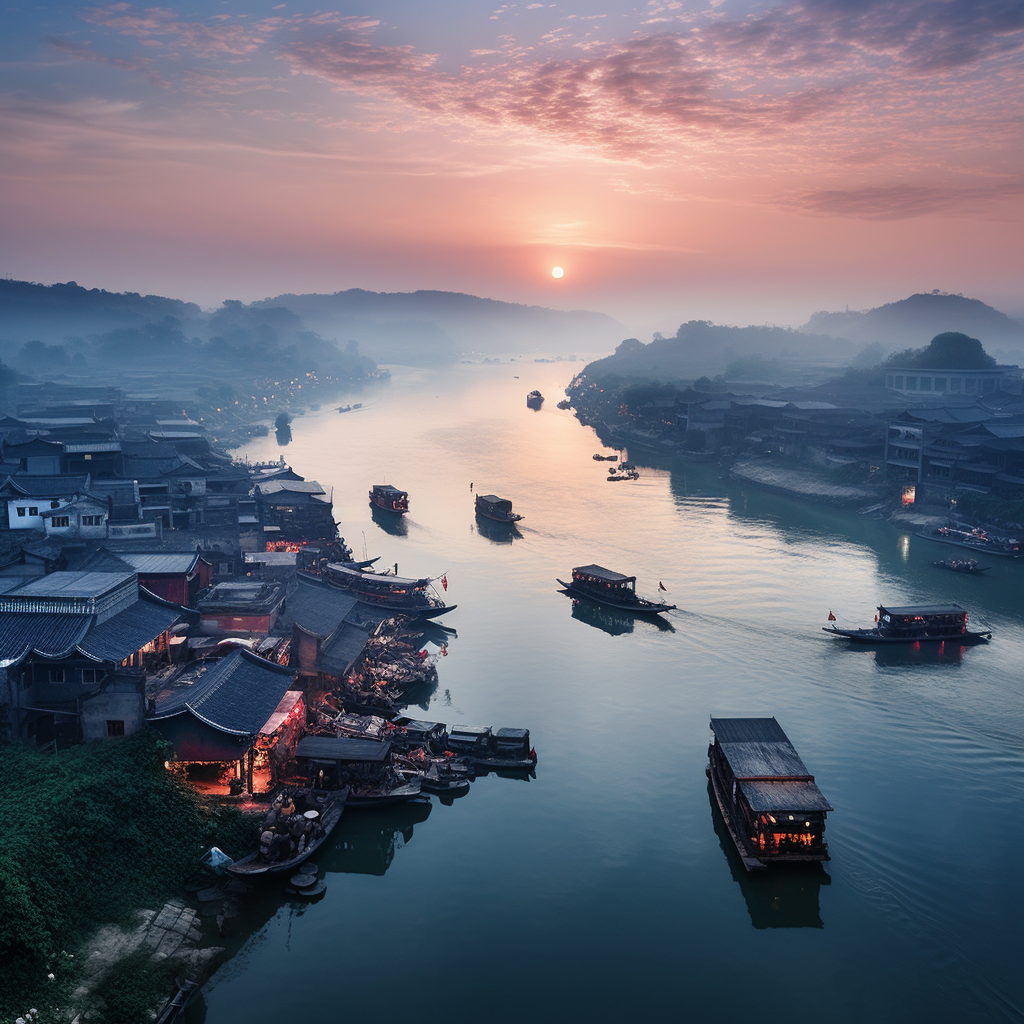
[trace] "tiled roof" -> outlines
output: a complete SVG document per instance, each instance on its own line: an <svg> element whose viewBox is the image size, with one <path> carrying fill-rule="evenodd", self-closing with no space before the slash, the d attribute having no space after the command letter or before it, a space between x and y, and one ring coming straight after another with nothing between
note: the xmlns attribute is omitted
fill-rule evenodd
<svg viewBox="0 0 1024 1024"><path fill-rule="evenodd" d="M139 601L101 624L91 629L77 647L85 655L99 661L119 662L135 652L170 628L183 617L182 611L163 603L157 603L141 595Z"/></svg>
<svg viewBox="0 0 1024 1024"><path fill-rule="evenodd" d="M158 706L153 719L157 721L188 712L219 731L235 735L256 735L275 712L285 694L292 688L296 675L294 670L282 667L243 650L236 650L206 670L192 686L176 693Z"/></svg>
<svg viewBox="0 0 1024 1024"><path fill-rule="evenodd" d="M55 615L44 613L0 613L0 667L16 664L33 651L44 657L56 658L67 654L85 637L93 621L93 615Z"/></svg>
<svg viewBox="0 0 1024 1024"><path fill-rule="evenodd" d="M35 476L26 474L19 474L15 476L8 476L0 486L8 486L13 490L19 492L27 497L45 497L61 495L69 495L89 490L90 475Z"/></svg>
<svg viewBox="0 0 1024 1024"><path fill-rule="evenodd" d="M185 574L192 571L201 556L195 552L187 553L126 553L117 556L122 560L127 563L140 575L172 575Z"/></svg>
<svg viewBox="0 0 1024 1024"><path fill-rule="evenodd" d="M339 678L345 675L352 667L365 648L369 635L367 629L347 622L342 622L334 634L322 645L316 667L323 673Z"/></svg>
<svg viewBox="0 0 1024 1024"><path fill-rule="evenodd" d="M278 619L280 625L297 624L308 632L323 638L329 637L357 604L355 597L323 584L300 578L294 591L288 595L286 608Z"/></svg>

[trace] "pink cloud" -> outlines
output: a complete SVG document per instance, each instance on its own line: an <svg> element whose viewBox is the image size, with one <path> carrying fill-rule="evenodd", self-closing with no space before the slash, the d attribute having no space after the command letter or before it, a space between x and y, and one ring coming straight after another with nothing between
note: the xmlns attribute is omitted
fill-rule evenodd
<svg viewBox="0 0 1024 1024"><path fill-rule="evenodd" d="M280 19L269 19L268 23L245 26L226 24L220 15L211 19L214 23L182 21L172 9L152 8L141 9L127 3L116 3L100 7L85 8L81 15L84 20L113 30L123 35L138 38L145 45L177 44L189 49L198 56L239 55L252 53L260 47Z"/></svg>

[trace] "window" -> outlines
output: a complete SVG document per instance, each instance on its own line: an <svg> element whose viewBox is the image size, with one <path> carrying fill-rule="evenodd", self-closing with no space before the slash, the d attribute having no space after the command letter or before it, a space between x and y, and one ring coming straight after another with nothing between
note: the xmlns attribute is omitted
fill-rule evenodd
<svg viewBox="0 0 1024 1024"><path fill-rule="evenodd" d="M904 386L904 376L895 376L895 390L902 390Z"/></svg>
<svg viewBox="0 0 1024 1024"><path fill-rule="evenodd" d="M99 682L102 677L102 671L95 669L82 669L82 682L88 684L93 684Z"/></svg>
<svg viewBox="0 0 1024 1024"><path fill-rule="evenodd" d="M56 509L60 506L58 505L60 504L58 500L51 500L50 504L50 508L52 509Z"/></svg>
<svg viewBox="0 0 1024 1024"><path fill-rule="evenodd" d="M25 517L26 513L26 507L17 507L17 513L18 517Z"/></svg>
<svg viewBox="0 0 1024 1024"><path fill-rule="evenodd" d="M924 391L928 391L932 390L932 386L933 378L921 376L920 381L920 390Z"/></svg>
<svg viewBox="0 0 1024 1024"><path fill-rule="evenodd" d="M915 376L908 376L906 379L906 390L918 390L918 378Z"/></svg>
<svg viewBox="0 0 1024 1024"><path fill-rule="evenodd" d="M103 524L103 517L100 515L89 515L81 517L81 522L83 526L98 526Z"/></svg>
<svg viewBox="0 0 1024 1024"><path fill-rule="evenodd" d="M31 516L38 516L38 507L32 506L28 508L28 514Z"/></svg>
<svg viewBox="0 0 1024 1024"><path fill-rule="evenodd" d="M70 523L69 516L61 516L59 517L55 516L51 518L52 525L54 528L69 527Z"/></svg>
<svg viewBox="0 0 1024 1024"><path fill-rule="evenodd" d="M936 377L934 387L936 391L944 392L946 389L946 378L942 377Z"/></svg>
<svg viewBox="0 0 1024 1024"><path fill-rule="evenodd" d="M49 683L58 683L63 684L65 681L65 673L64 669L49 669Z"/></svg>
<svg viewBox="0 0 1024 1024"><path fill-rule="evenodd" d="M106 720L107 737L123 737L125 734L125 725L124 720Z"/></svg>

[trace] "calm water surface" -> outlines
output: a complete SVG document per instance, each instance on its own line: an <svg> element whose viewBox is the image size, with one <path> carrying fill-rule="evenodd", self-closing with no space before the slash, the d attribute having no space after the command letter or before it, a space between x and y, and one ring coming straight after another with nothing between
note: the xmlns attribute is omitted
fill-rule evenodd
<svg viewBox="0 0 1024 1024"><path fill-rule="evenodd" d="M930 565L952 552L883 524L724 482L719 469L631 451L643 474L635 483L607 484L594 433L554 405L575 369L571 364L507 364L397 373L391 386L359 397L365 408L339 416L331 408L296 419L285 457L301 474L334 486L334 509L348 543L409 575L448 576L455 639L423 716L449 723L528 727L539 753L536 779L481 778L455 803L347 813L320 865L329 884L325 899L311 907L288 903L277 887L251 903L238 926L254 929L210 982L192 1020L216 1024L410 1013L501 1021L614 1021L712 1014L725 1021L1020 1021L1024 1004L1022 955L1024 814L1024 566L998 562L985 578L961 577ZM832 858L826 869L746 879L712 812L704 771L710 715L776 715L835 809L826 829ZM994 642L945 659L851 649L820 632L830 608L842 624L868 624L878 603L959 602L997 634ZM661 579L679 609L666 617L672 628L583 615L557 589L555 578L588 561L638 576L638 591L654 597ZM509 497L526 517L512 543L482 535L474 519L472 491ZM397 533L372 520L365 493L377 481L409 490L411 510ZM245 452L254 461L282 454L271 436ZM537 414L525 408L525 393L538 386L548 398Z"/></svg>

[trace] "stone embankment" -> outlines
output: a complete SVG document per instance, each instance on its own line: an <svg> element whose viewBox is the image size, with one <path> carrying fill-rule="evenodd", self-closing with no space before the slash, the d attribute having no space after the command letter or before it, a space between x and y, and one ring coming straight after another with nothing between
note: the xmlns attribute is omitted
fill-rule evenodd
<svg viewBox="0 0 1024 1024"><path fill-rule="evenodd" d="M135 928L123 928L113 925L102 927L96 932L83 951L82 980L71 996L73 1005L82 1010L73 1020L79 1022L103 1018L102 1005L97 1006L96 993L108 976L117 971L122 963L137 954L148 953L148 959L155 965L168 960L173 961L184 977L198 980L208 975L213 963L224 951L221 947L199 948L203 937L199 913L178 900L170 900L159 912L152 910L139 911Z"/></svg>
<svg viewBox="0 0 1024 1024"><path fill-rule="evenodd" d="M878 500L878 492L868 487L833 483L812 472L778 465L772 462L760 460L741 460L731 466L729 472L734 479L747 481L778 492L836 505L854 505Z"/></svg>

